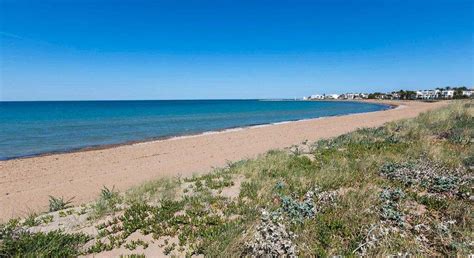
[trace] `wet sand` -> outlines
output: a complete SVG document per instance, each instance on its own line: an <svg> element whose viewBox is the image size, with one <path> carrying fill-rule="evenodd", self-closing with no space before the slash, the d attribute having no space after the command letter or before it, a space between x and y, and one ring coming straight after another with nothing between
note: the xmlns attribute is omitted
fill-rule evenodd
<svg viewBox="0 0 474 258"><path fill-rule="evenodd" d="M74 197L74 205L92 201L96 198L103 186L124 190L152 179L174 176L190 176L194 174L207 172L214 167L224 166L228 161L236 161L246 158L251 158L272 149L279 149L300 143L306 140L312 141L337 136L364 127L376 127L390 121L414 117L423 112L445 106L448 102L427 103L423 102L381 101L379 103L399 105L396 109L366 113L306 120L264 126L260 126L220 132L124 145L103 149L89 150L28 158L0 161L0 222L18 216L24 216L31 212L47 210L48 195L69 197Z"/></svg>

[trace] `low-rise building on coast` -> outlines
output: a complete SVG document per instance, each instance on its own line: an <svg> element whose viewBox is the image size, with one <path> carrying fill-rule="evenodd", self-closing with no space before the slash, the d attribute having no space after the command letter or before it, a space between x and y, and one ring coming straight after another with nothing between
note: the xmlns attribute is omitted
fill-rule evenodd
<svg viewBox="0 0 474 258"><path fill-rule="evenodd" d="M311 94L310 99L318 100L322 100L325 99L325 95L324 94L322 95L316 94L317 95L312 95Z"/></svg>
<svg viewBox="0 0 474 258"><path fill-rule="evenodd" d="M441 92L441 97L447 99L452 99L454 96L454 90L444 90L442 91Z"/></svg>
<svg viewBox="0 0 474 258"><path fill-rule="evenodd" d="M329 94L328 96L327 94L327 99L334 99L335 100L339 98L339 95L337 94Z"/></svg>
<svg viewBox="0 0 474 258"><path fill-rule="evenodd" d="M440 94L440 91L438 90L418 90L416 93L416 99L422 99L427 100L438 99Z"/></svg>
<svg viewBox="0 0 474 258"><path fill-rule="evenodd" d="M470 98L474 98L474 88L469 89L464 86L460 87L451 87L411 91L413 90L403 90L385 93L380 92L368 93L353 93L331 94L316 94L302 98L305 100L346 100L369 99L399 100L428 100L451 99Z"/></svg>
<svg viewBox="0 0 474 258"><path fill-rule="evenodd" d="M467 97L474 97L474 90L466 90L462 91L462 96Z"/></svg>

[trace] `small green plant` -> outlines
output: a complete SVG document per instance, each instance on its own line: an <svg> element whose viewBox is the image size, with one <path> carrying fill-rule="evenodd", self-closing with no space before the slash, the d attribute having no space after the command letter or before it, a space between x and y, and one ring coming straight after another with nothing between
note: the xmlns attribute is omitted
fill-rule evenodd
<svg viewBox="0 0 474 258"><path fill-rule="evenodd" d="M284 189L285 187L285 183L281 181L279 181L275 184L274 189L278 191Z"/></svg>
<svg viewBox="0 0 474 258"><path fill-rule="evenodd" d="M17 232L21 224L19 219L11 219L5 224L0 224L0 254L2 254L2 251L1 246L2 248L1 240L13 235Z"/></svg>
<svg viewBox="0 0 474 258"><path fill-rule="evenodd" d="M117 198L118 194L117 190L116 192L115 189L114 185L111 190L105 186L103 186L103 189L101 191L101 198L105 200L109 200Z"/></svg>
<svg viewBox="0 0 474 258"><path fill-rule="evenodd" d="M53 222L54 216L49 214L47 215L45 215L40 218L41 222L44 224L48 224L52 222Z"/></svg>
<svg viewBox="0 0 474 258"><path fill-rule="evenodd" d="M255 182L251 181L253 182L243 182L241 185L241 190L239 195L241 199L242 198L246 197L250 199L255 199L258 197L258 193L259 185Z"/></svg>
<svg viewBox="0 0 474 258"><path fill-rule="evenodd" d="M92 217L97 218L101 217L106 214L117 211L119 207L117 207L121 202L122 204L122 198L119 193L119 192L114 189L114 186L111 190L105 186L104 186L102 190L99 198L93 206L93 212Z"/></svg>
<svg viewBox="0 0 474 258"><path fill-rule="evenodd" d="M52 212L53 212L69 208L73 207L72 206L71 204L74 197L70 198L69 200L65 200L63 197L59 197L49 196L49 211Z"/></svg>
<svg viewBox="0 0 474 258"><path fill-rule="evenodd" d="M468 168L472 170L474 170L473 167L474 169L474 152L473 154L467 157L463 160L463 164Z"/></svg>
<svg viewBox="0 0 474 258"><path fill-rule="evenodd" d="M41 232L35 233L30 233L26 231L17 231L13 230L7 234L2 236L2 240L0 246L0 255L8 257L69 257L81 255L80 249L86 242L90 240L90 237L84 234L67 234L61 231L57 230L46 233Z"/></svg>
<svg viewBox="0 0 474 258"><path fill-rule="evenodd" d="M87 213L87 207L82 207L77 214L79 215L83 215Z"/></svg>
<svg viewBox="0 0 474 258"><path fill-rule="evenodd" d="M143 254L132 254L128 255L120 255L120 258L143 258L147 257Z"/></svg>
<svg viewBox="0 0 474 258"><path fill-rule="evenodd" d="M138 246L142 246L144 250L145 249L148 248L149 244L146 242L140 239L136 240L133 240L128 243L124 245L124 247L130 250L135 250Z"/></svg>
<svg viewBox="0 0 474 258"><path fill-rule="evenodd" d="M170 255L173 250L174 252L176 245L175 243L170 244L172 245L167 245L164 249L163 254L168 255Z"/></svg>
<svg viewBox="0 0 474 258"><path fill-rule="evenodd" d="M148 223L148 219L154 208L147 204L137 203L132 205L129 209L127 209L122 217L123 227L125 235L129 235L137 230L142 229L146 227Z"/></svg>
<svg viewBox="0 0 474 258"><path fill-rule="evenodd" d="M35 213L30 213L25 219L23 223L23 225L28 227L32 227L40 225L40 220L37 219L37 214Z"/></svg>
<svg viewBox="0 0 474 258"><path fill-rule="evenodd" d="M213 190L220 189L231 186L234 184L231 180L232 179L230 175L226 175L222 177L222 181L221 178L219 178L214 179L209 177L210 178L206 178L205 182L207 187L210 189L215 189Z"/></svg>
<svg viewBox="0 0 474 258"><path fill-rule="evenodd" d="M380 199L382 203L380 213L381 219L389 221L393 221L397 223L402 226L405 218L403 214L400 210L400 202L405 196L404 192L400 189L384 189L380 194Z"/></svg>
<svg viewBox="0 0 474 258"><path fill-rule="evenodd" d="M281 206L282 210L286 213L293 222L297 222L302 223L305 218L311 218L315 216L315 205L313 201L311 196L307 198L302 202L298 202L289 196L283 196L281 199Z"/></svg>

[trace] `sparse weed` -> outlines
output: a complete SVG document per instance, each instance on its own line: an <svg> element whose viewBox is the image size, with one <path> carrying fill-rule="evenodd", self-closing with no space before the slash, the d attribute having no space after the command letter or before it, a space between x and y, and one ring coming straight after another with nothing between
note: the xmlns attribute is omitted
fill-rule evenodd
<svg viewBox="0 0 474 258"><path fill-rule="evenodd" d="M37 219L37 216L39 216L35 213L30 213L25 219L23 223L24 226L31 227L37 226L41 224L40 220Z"/></svg>
<svg viewBox="0 0 474 258"><path fill-rule="evenodd" d="M69 208L73 207L72 206L71 204L74 197L71 198L67 200L64 199L64 197L59 197L49 196L49 211L52 212L61 210Z"/></svg>
<svg viewBox="0 0 474 258"><path fill-rule="evenodd" d="M47 215L41 216L41 218L40 219L43 224L48 224L52 222L53 222L54 216L49 214Z"/></svg>
<svg viewBox="0 0 474 258"><path fill-rule="evenodd" d="M136 240L133 240L128 243L124 245L125 248L131 250L135 250L138 246L142 246L143 250L144 249L148 248L149 244L146 242L140 239Z"/></svg>
<svg viewBox="0 0 474 258"><path fill-rule="evenodd" d="M68 257L80 255L80 247L86 243L90 238L90 237L84 234L68 234L58 230L45 233L41 232L35 233L29 233L28 231L12 231L6 235L2 235L0 247L0 254L5 256L24 257Z"/></svg>
<svg viewBox="0 0 474 258"><path fill-rule="evenodd" d="M118 205L122 202L122 198L119 193L119 192L114 190L114 187L110 189L104 186L99 197L99 198L93 206L93 213L90 215L94 218L99 218L109 213L114 212L118 210Z"/></svg>

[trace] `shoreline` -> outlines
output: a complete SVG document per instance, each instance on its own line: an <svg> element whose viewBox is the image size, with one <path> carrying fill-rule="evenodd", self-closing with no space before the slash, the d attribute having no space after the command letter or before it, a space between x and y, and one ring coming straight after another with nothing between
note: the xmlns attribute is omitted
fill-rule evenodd
<svg viewBox="0 0 474 258"><path fill-rule="evenodd" d="M152 137L140 140L135 140L118 143L93 145L82 147L59 150L33 154L9 157L4 158L0 158L0 162L4 161L25 159L63 154L85 152L89 151L102 150L120 147L130 145L143 144L171 140L178 138L197 137L203 135L229 132L248 129L281 124L295 122L312 120L330 117L336 117L357 114L385 111L391 109L395 109L401 105L394 104L374 103L374 101L354 100L338 100L341 102L355 102L376 104L381 106L385 106L386 108L381 110L357 113L346 114L327 116L307 118L303 119L287 120L271 123L252 124L248 125L231 127L221 129L194 133ZM271 102L276 100L267 100ZM332 100L323 100L327 102Z"/></svg>
<svg viewBox="0 0 474 258"><path fill-rule="evenodd" d="M44 211L48 204L48 196L62 196L66 199L73 197L75 206L95 200L103 186L111 187L123 191L148 181L160 178L181 176L185 177L208 172L214 167L221 167L227 163L255 157L272 149L281 149L308 140L312 142L320 139L333 137L365 127L376 127L392 121L415 117L420 113L446 106L448 101L433 103L395 101L374 101L373 103L397 105L399 107L380 111L353 114L270 124L234 129L211 133L173 137L173 138L123 145L117 147L26 158L0 161L0 221L19 216L24 216L34 211Z"/></svg>

